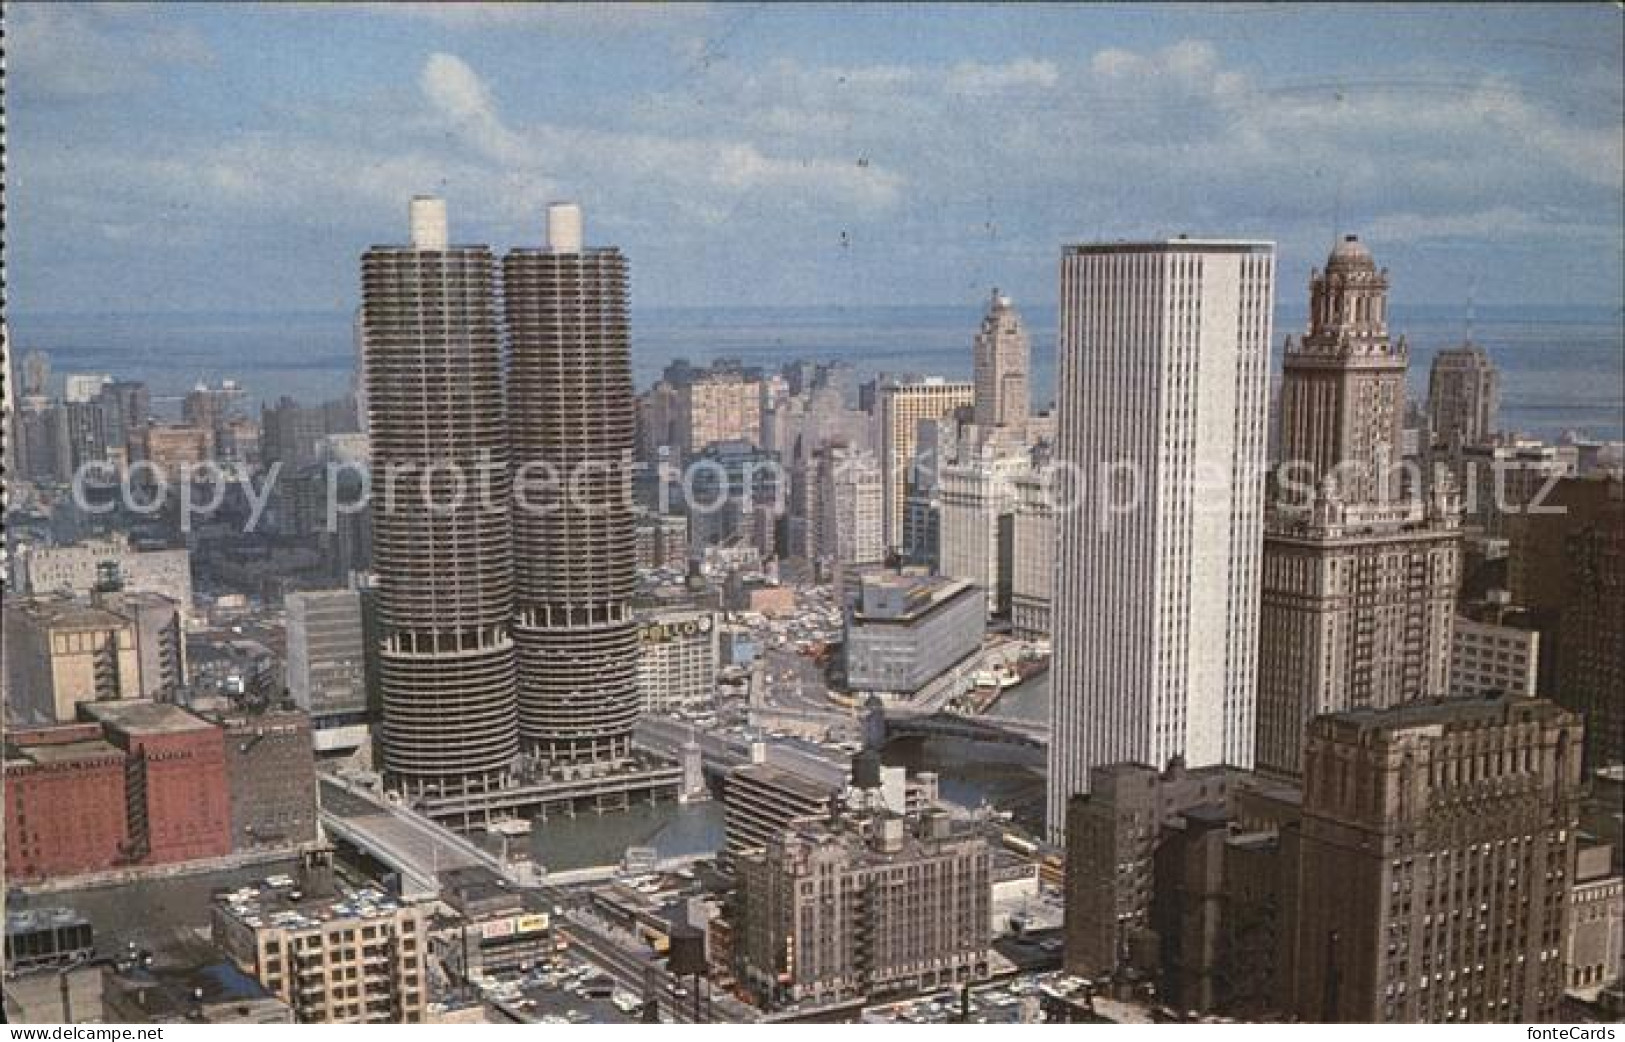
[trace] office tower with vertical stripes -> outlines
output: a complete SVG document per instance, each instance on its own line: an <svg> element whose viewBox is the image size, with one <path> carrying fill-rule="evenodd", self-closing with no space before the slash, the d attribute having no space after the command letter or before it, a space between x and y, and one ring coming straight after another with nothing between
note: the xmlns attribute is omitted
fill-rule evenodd
<svg viewBox="0 0 1625 1042"><path fill-rule="evenodd" d="M501 384L501 350L492 253L484 246L449 246L443 201L419 196L411 202L409 245L372 247L363 255L361 335L372 449L374 554L381 628L377 658L383 707L383 768L389 785L410 795L481 792L502 786L516 757L515 651L509 633L513 593L507 438Z"/></svg>
<svg viewBox="0 0 1625 1042"><path fill-rule="evenodd" d="M509 349L507 393L515 480L514 525L516 607L513 628L519 663L519 727L521 746L543 766L621 761L631 755L631 732L639 711L637 668L639 631L630 607L636 571L636 538L631 491L631 459L635 437L635 399L632 386L626 260L616 248L584 249L580 209L570 203L550 206L546 249L514 249L504 258L503 271Z"/></svg>
<svg viewBox="0 0 1625 1042"><path fill-rule="evenodd" d="M1265 242L1178 240L1159 242L1093 244L1067 247L1061 265L1059 420L1059 566L1055 579L1048 825L1052 840L1063 840L1068 800L1088 788L1091 768L1130 761L1159 767L1181 757L1192 768L1218 764L1251 767L1269 344L1273 297L1274 247Z"/></svg>

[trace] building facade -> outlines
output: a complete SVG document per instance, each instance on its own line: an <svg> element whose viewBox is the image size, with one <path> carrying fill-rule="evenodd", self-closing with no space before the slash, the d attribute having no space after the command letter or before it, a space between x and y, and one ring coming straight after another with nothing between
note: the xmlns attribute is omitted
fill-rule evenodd
<svg viewBox="0 0 1625 1042"><path fill-rule="evenodd" d="M1478 697L1497 692L1534 696L1538 694L1540 632L1524 624L1522 614L1508 612L1499 606L1469 606L1455 620L1450 654L1449 691L1451 697Z"/></svg>
<svg viewBox="0 0 1625 1042"><path fill-rule="evenodd" d="M370 500L380 622L379 681L382 703L383 770L390 785L407 793L473 791L499 786L517 754L515 647L508 631L513 604L513 554L509 513L508 435L503 406L500 338L491 252L484 246L450 246L442 200L420 197L411 201L409 245L372 247L363 255L361 333L374 474L390 483ZM451 500L452 473L480 493Z"/></svg>
<svg viewBox="0 0 1625 1042"><path fill-rule="evenodd" d="M740 981L766 1006L860 1000L895 992L962 986L987 978L991 889L990 851L984 838L951 833L946 814L928 814L912 823L897 815L881 814L864 827L853 821L799 824L772 838L765 849L739 858L741 922L736 938Z"/></svg>
<svg viewBox="0 0 1625 1042"><path fill-rule="evenodd" d="M1088 788L1092 767L1117 762L1165 763L1180 755L1192 766L1252 766L1267 380L1274 272L1274 246L1257 242L1173 240L1068 247L1062 261L1058 453L1072 477L1064 491L1070 508L1058 515L1059 552L1054 589L1054 646L1047 818L1052 840L1063 839L1068 800Z"/></svg>
<svg viewBox="0 0 1625 1042"><path fill-rule="evenodd" d="M1428 392L1428 414L1431 438L1434 445L1447 446L1475 445L1489 441L1496 435L1499 400L1499 372L1482 347L1469 342L1456 347L1442 350L1435 355L1430 368Z"/></svg>
<svg viewBox="0 0 1625 1042"><path fill-rule="evenodd" d="M238 853L274 849L290 849L314 843L318 838L318 795L311 721L305 713L274 710L259 712L229 710L205 716L223 731L232 851Z"/></svg>
<svg viewBox="0 0 1625 1042"><path fill-rule="evenodd" d="M1306 513L1273 512L1264 544L1255 763L1260 772L1288 780L1301 775L1305 727L1315 715L1355 708L1385 708L1418 698L1447 695L1459 565L1459 528L1447 507L1405 505L1351 509L1323 500Z"/></svg>
<svg viewBox="0 0 1625 1042"><path fill-rule="evenodd" d="M896 695L912 694L977 650L985 630L986 601L980 590L966 581L889 575L863 575L856 604L848 612L845 637L846 675L848 689Z"/></svg>
<svg viewBox="0 0 1625 1042"><path fill-rule="evenodd" d="M1154 861L1164 827L1195 807L1226 807L1234 780L1232 769L1217 766L1188 771L1177 760L1162 771L1141 764L1117 764L1093 768L1089 792L1073 796L1068 805L1065 904L1065 967L1076 976L1099 977L1133 966L1143 972L1155 972L1160 954L1152 919Z"/></svg>
<svg viewBox="0 0 1625 1042"><path fill-rule="evenodd" d="M178 607L161 595L109 593L88 598L59 596L9 599L5 607L6 668L12 709L20 721L37 724L73 722L81 703L121 699L172 697L185 682L184 636Z"/></svg>
<svg viewBox="0 0 1625 1042"><path fill-rule="evenodd" d="M368 686L367 629L363 613L363 595L358 589L299 591L285 596L287 688L295 704L310 717L316 748L324 752L359 746L367 740L371 708Z"/></svg>
<svg viewBox="0 0 1625 1042"><path fill-rule="evenodd" d="M421 908L400 905L378 890L291 900L288 889L260 885L231 892L213 907L213 939L245 973L253 975L271 994L292 1007L297 1022L339 1024L376 1023L422 1023L426 1020L429 990L425 917Z"/></svg>
<svg viewBox="0 0 1625 1042"><path fill-rule="evenodd" d="M698 375L678 389L676 422L678 442L684 461L692 460L709 445L726 441L742 441L761 446L763 384L745 372L720 369Z"/></svg>
<svg viewBox="0 0 1625 1042"><path fill-rule="evenodd" d="M1014 477L1016 506L1012 521L1011 626L1015 636L1026 639L1048 638L1051 631L1051 606L1056 556L1056 521L1051 489L1052 475L1045 469L1034 469Z"/></svg>
<svg viewBox="0 0 1625 1042"><path fill-rule="evenodd" d="M1544 700L1509 695L1496 699L1419 703L1387 710L1359 710L1316 718L1305 751L1302 828L1283 831L1283 998L1287 1012L1312 1022L1408 1023L1547 1022L1558 1018L1564 991L1564 954L1581 790L1581 725L1577 717Z"/></svg>
<svg viewBox="0 0 1625 1042"><path fill-rule="evenodd" d="M1492 538L1509 538L1514 519L1526 515L1539 516L1554 509L1551 495L1560 480L1574 474L1574 459L1556 446L1527 439L1510 439L1463 446L1449 455L1453 480L1461 493L1464 523Z"/></svg>
<svg viewBox="0 0 1625 1042"><path fill-rule="evenodd" d="M885 499L883 512L887 547L894 550L903 548L903 523L904 509L913 481L919 423L924 420L940 420L960 409L974 406L974 384L959 382L949 382L934 378L912 383L891 383L881 387L879 400L880 458Z"/></svg>
<svg viewBox="0 0 1625 1042"><path fill-rule="evenodd" d="M516 484L514 523L516 606L513 629L519 654L519 740L529 755L548 765L625 759L640 704L637 673L639 629L630 604L636 577L636 538L630 485L636 421L631 369L626 260L616 248L584 249L580 209L571 203L549 206L546 249L514 249L504 257L503 276L509 345L507 389ZM534 487L524 477L534 470Z"/></svg>
<svg viewBox="0 0 1625 1042"><path fill-rule="evenodd" d="M713 613L705 611L665 611L652 614L641 620L639 633L638 684L642 712L668 713L677 708L706 705L714 699L719 665L718 627Z"/></svg>
<svg viewBox="0 0 1625 1042"><path fill-rule="evenodd" d="M1357 237L1347 235L1332 251L1324 269L1311 276L1310 331L1287 345L1281 393L1280 459L1266 521L1260 618L1255 761L1261 771L1285 779L1299 776L1305 725L1318 714L1353 708L1385 708L1408 700L1446 695L1459 573L1459 525L1446 489L1404 487L1392 468L1400 461L1408 352L1403 338L1390 338L1387 322L1389 280Z"/></svg>
<svg viewBox="0 0 1625 1042"><path fill-rule="evenodd" d="M979 428L1007 427L1024 432L1029 410L1030 398L1029 388L1030 342L1020 316L1009 296L1001 294L994 289L974 344L974 421Z"/></svg>
<svg viewBox="0 0 1625 1042"><path fill-rule="evenodd" d="M840 787L766 762L746 764L728 773L724 789L725 846L723 861L735 867L743 855L762 852L774 838L796 821L826 819L837 805Z"/></svg>
<svg viewBox="0 0 1625 1042"><path fill-rule="evenodd" d="M1617 694L1625 685L1625 563L1625 483L1615 476L1561 480L1546 499L1551 512L1520 515L1512 525L1507 569L1510 598L1525 609L1531 624L1540 632L1539 689L1586 719L1587 762L1596 768L1625 763L1625 702Z"/></svg>
<svg viewBox="0 0 1625 1042"><path fill-rule="evenodd" d="M886 550L884 527L884 484L880 466L873 454L844 446L829 446L817 458L817 493L809 507L819 518L814 530L818 556L838 566L876 564L884 562Z"/></svg>
<svg viewBox="0 0 1625 1042"><path fill-rule="evenodd" d="M1017 479L1030 472L1030 464L1024 456L984 458L943 466L936 485L938 521L937 571L944 576L970 581L984 593L988 615L1009 615L1013 582L1013 523L1018 504Z"/></svg>

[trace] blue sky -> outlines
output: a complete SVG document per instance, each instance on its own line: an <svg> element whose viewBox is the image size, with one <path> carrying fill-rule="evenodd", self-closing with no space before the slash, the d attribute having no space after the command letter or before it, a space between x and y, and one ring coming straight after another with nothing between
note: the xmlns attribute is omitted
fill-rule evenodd
<svg viewBox="0 0 1625 1042"><path fill-rule="evenodd" d="M724 5L586 7L87 6L8 4L9 257L12 306L24 312L339 310L354 306L360 250L404 238L406 198L424 190L447 196L455 239L507 246L538 241L546 201L573 197L586 207L589 242L619 244L633 260L635 303L660 306L949 304L979 300L994 283L1031 303L1053 302L1060 244L1079 239L1201 234L1274 238L1281 246L1280 295L1296 299L1339 228L1360 232L1396 277L1396 297L1409 306L1465 306L1619 307L1622 272L1622 11L1614 5L1516 7L1060 6L859 7Z"/></svg>

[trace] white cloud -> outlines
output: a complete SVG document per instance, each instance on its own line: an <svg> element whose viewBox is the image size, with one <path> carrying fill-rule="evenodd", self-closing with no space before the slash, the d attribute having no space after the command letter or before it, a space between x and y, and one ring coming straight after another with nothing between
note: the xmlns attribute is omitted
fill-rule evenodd
<svg viewBox="0 0 1625 1042"><path fill-rule="evenodd" d="M961 63L948 70L944 84L950 92L965 94L990 94L1025 88L1054 88L1061 78L1055 63L1045 60L1021 59L1005 64Z"/></svg>
<svg viewBox="0 0 1625 1042"><path fill-rule="evenodd" d="M213 63L214 55L196 30L157 19L132 19L119 5L13 4L9 11L10 87L41 99L86 99L151 87L162 69L177 67L203 67Z"/></svg>
<svg viewBox="0 0 1625 1042"><path fill-rule="evenodd" d="M531 160L520 137L503 124L487 87L467 64L454 55L436 52L427 59L420 77L420 86L425 97L436 110L450 120L469 142L492 160L528 166Z"/></svg>
<svg viewBox="0 0 1625 1042"><path fill-rule="evenodd" d="M582 33L616 33L653 28L667 28L703 20L710 16L710 6L702 3L611 2L607 3L510 2L447 2L436 0L432 2L398 2L366 5L368 10L386 16L406 16L457 29L541 29Z"/></svg>
<svg viewBox="0 0 1625 1042"><path fill-rule="evenodd" d="M1617 242L1617 229L1577 220L1571 215L1560 213L1536 213L1505 206L1475 212L1427 215L1411 213L1386 214L1371 221L1366 230L1366 239L1409 244L1460 241L1483 243L1491 242L1572 241L1576 239L1595 239Z"/></svg>
<svg viewBox="0 0 1625 1042"><path fill-rule="evenodd" d="M598 96L564 107L483 75L472 43L442 33L418 66L355 97L312 96L237 138L202 137L121 148L98 139L63 140L20 161L15 185L29 204L33 234L133 241L178 229L254 227L265 237L358 243L390 235L410 194L438 190L452 203L454 223L488 238L533 237L542 203L567 195L585 203L592 224L666 269L655 283L668 300L733 280L715 271L717 255L759 287L778 278L788 293L836 292L820 282L832 271L851 272L850 291L886 296L895 286L953 286L1013 269L1037 271L1047 293L1056 244L1068 238L1180 232L1254 234L1280 239L1283 251L1322 253L1338 220L1373 242L1424 244L1540 242L1554 252L1565 242L1594 247L1619 221L1622 160L1615 92L1541 89L1498 75L1374 65L1368 75L1297 81L1238 63L1205 40L1184 40L1163 48L936 63L823 64L784 58L753 63L710 51L655 95ZM503 9L475 14L412 13L412 17L480 20L543 19ZM147 41L145 54L197 61L183 41ZM130 214L147 214L165 230L129 228ZM839 267L814 252L839 249ZM99 19L93 39L116 35Z"/></svg>

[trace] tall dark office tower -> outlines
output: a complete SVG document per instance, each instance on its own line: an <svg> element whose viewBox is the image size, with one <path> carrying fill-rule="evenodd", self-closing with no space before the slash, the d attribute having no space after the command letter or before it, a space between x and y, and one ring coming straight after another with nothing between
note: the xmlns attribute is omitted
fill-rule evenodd
<svg viewBox="0 0 1625 1042"><path fill-rule="evenodd" d="M363 257L362 332L375 488L372 500L381 643L377 656L383 707L384 768L389 784L410 794L475 792L499 785L517 753L515 713L515 652L508 628L513 604L507 437L503 409L500 342L492 255L486 246L448 246L443 201L419 197L411 203L411 244L370 248Z"/></svg>
<svg viewBox="0 0 1625 1042"><path fill-rule="evenodd" d="M1310 725L1305 750L1301 824L1282 831L1277 968L1281 1008L1307 1022L1404 1023L1540 1023L1564 1018L1564 951L1582 792L1581 721L1549 701L1504 694L1495 698L1420 703L1384 710L1361 709L1319 717Z"/></svg>
<svg viewBox="0 0 1625 1042"><path fill-rule="evenodd" d="M514 632L519 664L519 731L523 747L551 765L613 761L627 757L639 702L637 680L638 630L629 607L635 579L635 527L631 495L631 458L635 437L635 400L631 376L626 261L616 248L583 249L580 208L566 203L549 207L547 248L512 250L503 261L509 351L508 388L515 484L514 521L516 600Z"/></svg>

